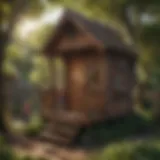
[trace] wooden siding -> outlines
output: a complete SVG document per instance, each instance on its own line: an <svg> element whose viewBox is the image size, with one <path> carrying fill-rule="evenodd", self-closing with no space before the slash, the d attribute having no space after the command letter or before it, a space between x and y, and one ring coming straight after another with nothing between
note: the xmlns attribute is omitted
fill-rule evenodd
<svg viewBox="0 0 160 160"><path fill-rule="evenodd" d="M104 113L106 104L107 88L107 62L105 57L94 56L84 57L78 57L70 59L69 63L68 76L69 99L70 107L72 110L76 110L85 113L92 119L94 119L103 113ZM90 80L90 74L95 71L98 71L98 81L93 83L91 78Z"/></svg>
<svg viewBox="0 0 160 160"><path fill-rule="evenodd" d="M133 78L133 72L132 67L130 61L126 57L114 56L108 56L104 55L99 56L99 54L93 54L85 56L85 52L84 55L78 56L73 55L69 57L66 61L67 70L66 88L67 89L63 91L66 93L65 105L62 109L68 109L73 111L77 111L86 114L90 120L96 121L110 118L122 116L132 111L133 106L132 101ZM56 106L57 101L58 97L58 90L56 94L52 91L47 93L44 97L45 106L50 109ZM98 78L95 82L94 77L94 73L98 72ZM116 80L118 75L122 78L122 82L117 81ZM118 82L118 87L116 83L117 83Z"/></svg>
<svg viewBox="0 0 160 160"><path fill-rule="evenodd" d="M83 98L84 92L83 88L84 88L85 81L84 68L85 70L83 63L83 58L77 58L73 57L75 58L70 59L68 65L69 63L68 70L68 86L69 92L68 90L69 97L68 95L69 101L68 101L71 110L83 111Z"/></svg>
<svg viewBox="0 0 160 160"><path fill-rule="evenodd" d="M68 30L66 32L65 27L60 31L61 35L56 42L56 46L52 46L53 51L51 51L51 55L57 55L64 58L66 65L67 70L66 73L66 86L62 92L66 94L65 97L65 106L57 108L61 108L63 110L77 111L86 114L89 119L95 121L121 116L122 116L132 111L132 97L131 93L134 85L134 75L131 60L127 54L127 56L117 49L111 52L106 53L103 44L101 43L91 35L83 30L79 26L74 30L74 34ZM47 106L51 106L57 103L56 99L60 97L57 90L56 94L52 94L52 98L48 98L45 102ZM57 72L55 76L59 77Z"/></svg>
<svg viewBox="0 0 160 160"><path fill-rule="evenodd" d="M106 104L107 88L107 64L106 57L100 56L94 56L86 58L85 65L86 83L85 90L83 98L83 100L85 111L91 119L95 119L104 112ZM93 74L98 74L94 76L97 76L97 80L94 80L95 77L91 77L95 75Z"/></svg>
<svg viewBox="0 0 160 160"><path fill-rule="evenodd" d="M60 52L61 52L73 49L85 48L89 46L90 47L96 46L100 46L100 45L97 40L95 40L92 36L88 34L83 32L81 33L78 32L74 37L65 36L65 35L62 37L59 43L59 44L56 49ZM75 53L76 55L76 52Z"/></svg>
<svg viewBox="0 0 160 160"><path fill-rule="evenodd" d="M132 111L133 104L132 103L132 91L134 84L133 86L134 81L133 76L134 75L130 61L125 57L119 56L111 56L108 62L109 62L110 74L109 73L110 83L110 90L109 88L110 96L109 101L107 109L108 117L114 117L121 116L128 113Z"/></svg>

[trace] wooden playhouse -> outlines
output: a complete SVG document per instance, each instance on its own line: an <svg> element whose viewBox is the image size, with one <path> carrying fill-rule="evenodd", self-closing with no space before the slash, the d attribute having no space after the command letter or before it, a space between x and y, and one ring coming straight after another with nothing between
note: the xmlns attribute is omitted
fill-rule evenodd
<svg viewBox="0 0 160 160"><path fill-rule="evenodd" d="M105 120L124 116L132 112L133 106L133 100L132 93L135 83L135 65L137 54L132 47L126 44L118 31L108 26L105 26L95 21L88 20L88 19L78 13L67 9L64 13L54 32L54 34L45 46L44 53L47 58L50 65L50 72L53 76L51 81L54 82L51 89L43 93L45 93L42 100L43 104L42 110L44 117L51 122L49 126L51 132L50 136L53 140L62 141L69 144L77 134L81 127L86 125L90 125L95 122L101 122ZM53 62L58 59L62 61L63 67L58 70ZM73 127L67 130L71 133L68 133L69 138L64 138L67 134L67 132L63 131L67 123ZM73 126L75 124L76 130ZM57 130L61 127L61 129Z"/></svg>

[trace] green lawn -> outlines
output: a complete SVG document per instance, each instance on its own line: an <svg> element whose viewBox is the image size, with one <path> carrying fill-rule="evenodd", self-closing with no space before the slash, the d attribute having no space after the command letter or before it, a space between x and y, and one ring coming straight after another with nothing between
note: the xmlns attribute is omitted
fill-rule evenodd
<svg viewBox="0 0 160 160"><path fill-rule="evenodd" d="M109 145L100 151L97 151L97 153L91 155L90 160L159 160L160 158L160 137L158 138L154 138L153 136L152 138L143 140L136 140L125 141L117 143L114 143Z"/></svg>

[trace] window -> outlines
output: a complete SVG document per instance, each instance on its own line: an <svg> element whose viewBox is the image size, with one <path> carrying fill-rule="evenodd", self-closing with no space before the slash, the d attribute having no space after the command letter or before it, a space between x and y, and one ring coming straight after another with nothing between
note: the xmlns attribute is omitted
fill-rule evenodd
<svg viewBox="0 0 160 160"><path fill-rule="evenodd" d="M115 89L119 91L125 91L126 89L126 85L128 85L123 82L125 82L125 78L124 75L120 74L117 74L115 78L113 79L115 79L114 82L115 82L114 85Z"/></svg>
<svg viewBox="0 0 160 160"><path fill-rule="evenodd" d="M114 87L116 91L121 92L128 92L129 88L129 84L131 80L130 78L130 74L131 72L129 62L125 59L120 59L122 60L118 60L117 63L116 67L115 68L115 73L116 71L114 78Z"/></svg>
<svg viewBox="0 0 160 160"><path fill-rule="evenodd" d="M128 61L124 60L120 60L118 63L118 68L119 70L124 72L129 70L130 66L129 67Z"/></svg>
<svg viewBox="0 0 160 160"><path fill-rule="evenodd" d="M86 68L87 70L87 86L89 90L90 91L94 91L100 89L102 84L101 83L101 69L100 65L96 64L98 63L92 63L92 61L89 65L88 63Z"/></svg>

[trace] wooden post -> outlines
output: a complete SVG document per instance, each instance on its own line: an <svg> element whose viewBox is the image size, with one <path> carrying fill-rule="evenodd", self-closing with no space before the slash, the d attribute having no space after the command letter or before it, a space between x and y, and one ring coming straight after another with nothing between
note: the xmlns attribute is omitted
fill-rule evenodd
<svg viewBox="0 0 160 160"><path fill-rule="evenodd" d="M57 107L60 109L64 109L65 97L65 83L64 85L65 81L65 68L66 70L64 62L62 57L60 57L56 60L58 60L56 64L56 76L57 74L56 79L56 89L58 93L57 102Z"/></svg>
<svg viewBox="0 0 160 160"><path fill-rule="evenodd" d="M55 70L55 66L53 62L53 58L49 57L51 58L48 58L48 64L49 68L48 66L49 70L50 78L50 83L49 81L50 85L49 87L51 88L55 88L54 84L55 85L54 81L55 83L55 77L54 76Z"/></svg>
<svg viewBox="0 0 160 160"><path fill-rule="evenodd" d="M48 91L49 89L49 95L47 96L51 97L49 99L50 102L49 103L50 106L49 107L51 110L52 112L52 109L56 107L56 102L55 101L56 97L55 99L55 94L54 94L56 90L56 85L55 87L56 83L55 85L56 75L55 76L56 67L54 62L54 58L56 57L49 57L48 60L49 69L49 73L50 77L49 86Z"/></svg>

